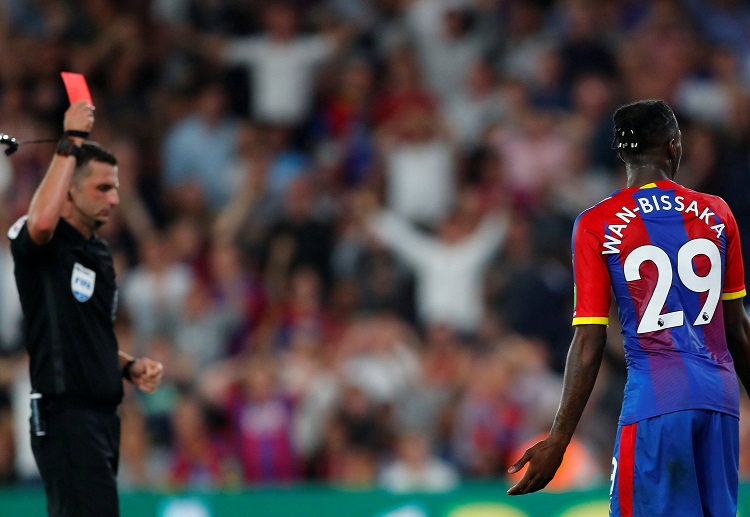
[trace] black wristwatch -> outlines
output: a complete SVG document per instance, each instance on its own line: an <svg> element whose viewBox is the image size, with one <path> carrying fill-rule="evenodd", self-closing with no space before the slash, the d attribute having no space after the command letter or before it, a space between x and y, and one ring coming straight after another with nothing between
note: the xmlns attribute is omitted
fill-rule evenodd
<svg viewBox="0 0 750 517"><path fill-rule="evenodd" d="M134 382L132 381L131 372L132 368L136 361L135 359L130 359L122 368L122 377L131 382Z"/></svg>
<svg viewBox="0 0 750 517"><path fill-rule="evenodd" d="M72 140L64 137L59 142L56 150L56 154L66 157L71 156L78 158L81 148L75 144Z"/></svg>

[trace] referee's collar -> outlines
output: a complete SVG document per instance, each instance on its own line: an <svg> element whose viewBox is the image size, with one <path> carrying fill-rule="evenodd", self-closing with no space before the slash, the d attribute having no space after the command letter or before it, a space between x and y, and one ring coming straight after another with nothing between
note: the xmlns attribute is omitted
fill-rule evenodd
<svg viewBox="0 0 750 517"><path fill-rule="evenodd" d="M60 232L63 237L67 240L82 244L94 241L98 237L92 232L91 238L87 238L63 218L59 219L58 225L55 231Z"/></svg>

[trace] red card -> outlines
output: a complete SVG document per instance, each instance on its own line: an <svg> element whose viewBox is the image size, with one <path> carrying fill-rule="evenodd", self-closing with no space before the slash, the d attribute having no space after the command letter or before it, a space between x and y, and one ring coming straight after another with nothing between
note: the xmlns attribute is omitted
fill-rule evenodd
<svg viewBox="0 0 750 517"><path fill-rule="evenodd" d="M89 89L83 75L78 73L66 72L60 72L65 85L70 102L72 104L80 100L84 100L88 101L89 105L93 105Z"/></svg>

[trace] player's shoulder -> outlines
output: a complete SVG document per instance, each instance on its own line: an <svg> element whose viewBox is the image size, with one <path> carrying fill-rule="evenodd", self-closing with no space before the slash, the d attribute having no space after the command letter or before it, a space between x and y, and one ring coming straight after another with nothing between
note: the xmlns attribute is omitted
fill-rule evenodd
<svg viewBox="0 0 750 517"><path fill-rule="evenodd" d="M676 195L681 195L687 198L701 200L705 206L710 206L713 211L717 212L717 215L722 216L726 213L731 213L729 206L723 198L717 195L695 190L679 184L675 184L674 190Z"/></svg>
<svg viewBox="0 0 750 517"><path fill-rule="evenodd" d="M726 205L725 201L719 196L696 190L690 188L680 184L674 183L674 188L675 194L680 195L686 197L702 199L708 201L712 201L720 203Z"/></svg>
<svg viewBox="0 0 750 517"><path fill-rule="evenodd" d="M612 213L612 208L619 208L628 197L627 189L621 189L614 192L609 196L600 201L594 205L588 208L579 214L575 221L575 227L583 226L588 227L600 226L606 214Z"/></svg>

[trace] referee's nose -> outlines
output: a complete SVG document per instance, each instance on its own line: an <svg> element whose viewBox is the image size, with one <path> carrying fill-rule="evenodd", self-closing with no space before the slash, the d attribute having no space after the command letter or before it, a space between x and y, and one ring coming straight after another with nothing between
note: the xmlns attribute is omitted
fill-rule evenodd
<svg viewBox="0 0 750 517"><path fill-rule="evenodd" d="M119 205L120 201L119 193L117 189L113 188L108 191L108 201L111 206L115 206Z"/></svg>

